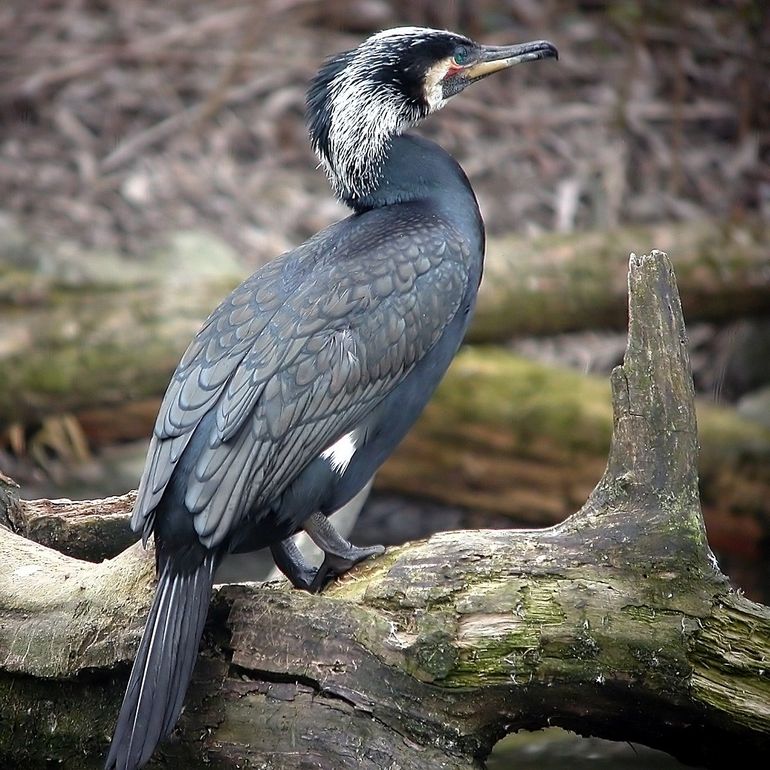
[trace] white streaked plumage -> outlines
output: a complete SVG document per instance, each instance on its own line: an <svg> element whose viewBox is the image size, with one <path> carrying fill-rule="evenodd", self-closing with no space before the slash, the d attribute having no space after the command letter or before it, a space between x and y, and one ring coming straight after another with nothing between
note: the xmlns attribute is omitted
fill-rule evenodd
<svg viewBox="0 0 770 770"><path fill-rule="evenodd" d="M393 28L385 29L370 36L369 41L383 39L390 37L413 37L416 42L437 31L429 28L422 28L414 26L403 26Z"/></svg>
<svg viewBox="0 0 770 770"><path fill-rule="evenodd" d="M430 112L432 113L439 110L445 105L447 100L443 94L442 82L450 69L452 65L451 59L447 58L438 62L426 73L424 90L426 102L428 103Z"/></svg>
<svg viewBox="0 0 770 770"><path fill-rule="evenodd" d="M336 194L367 195L376 183L392 137L412 127L428 113L440 109L446 102L442 95L440 82L449 67L449 61L439 63L425 83L426 109L407 102L395 85L373 79L371 73L384 66L397 64L401 57L403 45L415 46L438 34L454 35L449 32L411 27L401 27L382 31L372 36L354 51L352 59L336 76L329 86L330 127L327 147L313 146ZM465 39L456 35L459 43ZM366 104L366 110L361 110L361 104Z"/></svg>
<svg viewBox="0 0 770 770"><path fill-rule="evenodd" d="M355 452L357 440L356 431L351 431L343 436L336 442L321 454L322 458L329 460L332 469L340 475L344 473L348 466Z"/></svg>
<svg viewBox="0 0 770 770"><path fill-rule="evenodd" d="M331 129L329 133L329 151L332 161L321 157L333 186L339 190L343 178L354 194L364 194L370 189L377 177L388 147L390 137L401 132L419 119L418 110L404 115L403 98L393 89L387 88L366 76L370 66L365 62L354 62L333 81L331 88ZM362 113L360 103L367 103L368 109Z"/></svg>

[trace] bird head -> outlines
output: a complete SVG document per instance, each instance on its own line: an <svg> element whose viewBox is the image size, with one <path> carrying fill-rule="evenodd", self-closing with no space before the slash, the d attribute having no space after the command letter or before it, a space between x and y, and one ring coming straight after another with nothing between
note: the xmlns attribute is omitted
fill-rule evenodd
<svg viewBox="0 0 770 770"><path fill-rule="evenodd" d="M312 81L307 97L307 118L312 146L326 170L335 191L342 199L367 194L377 183L378 171L387 152L392 138L444 106L450 98L458 94L471 84L493 73L523 62L559 57L556 48L547 41L536 41L510 46L484 46L453 32L425 28L401 27L377 33L352 50L341 53L327 60Z"/></svg>

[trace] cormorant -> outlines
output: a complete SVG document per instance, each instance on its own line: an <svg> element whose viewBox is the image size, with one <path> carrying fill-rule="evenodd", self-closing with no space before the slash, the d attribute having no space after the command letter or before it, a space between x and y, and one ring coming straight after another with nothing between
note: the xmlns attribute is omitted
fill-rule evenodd
<svg viewBox="0 0 770 770"><path fill-rule="evenodd" d="M555 47L545 40L504 47L483 46L457 33L408 26L374 34L354 49L329 58L312 81L306 100L310 139L338 198L354 213L267 264L234 290L210 316L179 362L159 410L130 525L145 539L155 536L158 583L117 722L105 768L129 770L143 766L178 719L196 657L217 566L226 554L270 547L277 564L296 587L319 591L328 578L385 549L380 546L359 549L342 538L325 518L360 491L414 423L454 356L470 320L482 271L485 232L476 199L464 172L450 155L433 142L405 132L476 80L518 63L558 56ZM303 528L327 556L318 571L307 565L290 538Z"/></svg>

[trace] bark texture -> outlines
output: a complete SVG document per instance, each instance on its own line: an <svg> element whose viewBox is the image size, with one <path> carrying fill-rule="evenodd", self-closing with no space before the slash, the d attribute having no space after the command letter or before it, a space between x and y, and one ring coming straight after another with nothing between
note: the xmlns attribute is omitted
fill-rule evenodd
<svg viewBox="0 0 770 770"><path fill-rule="evenodd" d="M215 598L194 683L176 737L157 752L174 768L210 762L210 767L463 769L478 768L496 740L510 730L558 725L586 734L642 742L709 767L726 766L739 744L749 760L762 761L770 747L770 610L733 592L710 552L699 505L696 464L697 433L684 327L670 262L657 252L630 262L630 329L626 361L612 375L614 430L606 472L581 510L559 525L544 530L450 532L398 548L359 568L317 598L279 585L223 587ZM53 757L74 768L97 762L106 745L151 594L152 558L137 546L100 565L77 561L8 531L0 536L0 686L4 707L0 715L0 754L21 767Z"/></svg>

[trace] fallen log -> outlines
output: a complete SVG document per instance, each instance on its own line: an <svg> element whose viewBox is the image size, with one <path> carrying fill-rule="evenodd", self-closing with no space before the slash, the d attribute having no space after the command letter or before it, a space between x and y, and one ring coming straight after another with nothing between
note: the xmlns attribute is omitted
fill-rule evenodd
<svg viewBox="0 0 770 770"><path fill-rule="evenodd" d="M190 339L213 307L247 272L223 243L202 233L177 234L167 250L142 263L105 254L58 257L53 270L45 257L33 256L0 265L0 313L0 426L12 423L33 424L50 414L119 405L162 394L174 367ZM665 241L676 254L685 307L691 320L725 320L770 310L770 256L762 236L751 228L692 223L672 227L547 236L531 239L516 237L490 240L478 307L469 339L474 342L498 341L525 334L546 334L569 330L607 326L621 328L625 322L625 264L616 256L624 251L622 243Z"/></svg>
<svg viewBox="0 0 770 770"><path fill-rule="evenodd" d="M575 234L546 234L533 239L510 237L490 241L476 315L468 339L473 342L501 341L524 335L542 335L594 328L623 328L626 322L626 273L624 261L617 255L629 252L637 242L655 242L673 254L684 311L689 321L721 321L770 312L770 284L767 279L770 262L767 227L759 223L756 227L720 225L709 222L692 222L681 225L623 229Z"/></svg>
<svg viewBox="0 0 770 770"><path fill-rule="evenodd" d="M99 404L115 406L162 393L185 347L215 304L237 284L243 272L221 242L190 232L175 239L164 252L143 263L105 254L72 256L70 261L59 260L53 272L40 256L0 270L0 325L4 331L0 343L0 426L12 423L33 424L50 414L60 414Z"/></svg>
<svg viewBox="0 0 770 770"><path fill-rule="evenodd" d="M770 608L751 602L730 588L709 550L698 500L696 422L684 327L671 268L664 254L630 259L630 338L624 364L612 373L614 431L606 471L582 509L561 524L541 531L457 531L393 549L334 584L321 596L311 596L279 584L222 587L215 599L186 709L175 736L157 752L163 767L233 768L248 764L288 770L300 766L368 770L385 767L478 770L495 741L507 732L556 724L583 734L645 743L707 767L724 767L739 745L747 762L763 762L770 747ZM54 759L64 767L87 767L103 754L152 592L152 555L135 546L102 564L87 564L0 529L0 758L19 767ZM8 484L0 500L16 505Z"/></svg>

